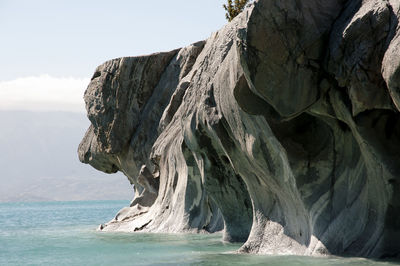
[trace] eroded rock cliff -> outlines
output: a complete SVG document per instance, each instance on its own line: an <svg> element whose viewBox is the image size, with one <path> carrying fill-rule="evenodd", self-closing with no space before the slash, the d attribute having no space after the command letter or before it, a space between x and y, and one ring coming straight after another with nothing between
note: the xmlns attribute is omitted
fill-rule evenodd
<svg viewBox="0 0 400 266"><path fill-rule="evenodd" d="M114 220L104 225L102 230L157 232L214 231L224 230L224 239L228 241L243 241L242 252L270 254L334 254L373 257L399 256L400 252L400 108L400 29L398 25L400 6L398 0L283 0L279 1L259 0L222 29L206 40L175 51L138 57L129 57L111 60L98 67L85 94L85 100L91 125L79 147L79 160L107 173L122 171L135 186L135 197L129 206L119 212Z"/></svg>

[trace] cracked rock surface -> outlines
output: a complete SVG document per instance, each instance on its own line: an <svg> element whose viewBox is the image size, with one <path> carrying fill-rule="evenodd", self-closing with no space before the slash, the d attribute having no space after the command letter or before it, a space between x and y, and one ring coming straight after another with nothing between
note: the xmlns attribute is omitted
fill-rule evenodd
<svg viewBox="0 0 400 266"><path fill-rule="evenodd" d="M137 57L127 57L111 60L97 68L84 96L91 125L78 148L79 160L107 173L122 171L135 187L135 197L129 206L121 210L114 219L101 227L103 231L182 232L209 232L224 231L224 240L243 242L240 253L319 255L328 254L381 258L400 256L400 24L400 3L396 0L283 0L279 1L259 0L208 39L174 51Z"/></svg>

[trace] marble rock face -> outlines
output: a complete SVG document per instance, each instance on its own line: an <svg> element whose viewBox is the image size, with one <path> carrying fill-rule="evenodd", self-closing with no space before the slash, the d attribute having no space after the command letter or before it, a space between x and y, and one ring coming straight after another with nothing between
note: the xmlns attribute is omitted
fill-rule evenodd
<svg viewBox="0 0 400 266"><path fill-rule="evenodd" d="M145 56L119 58L107 62L97 68L84 96L91 124L78 149L80 160L105 173L123 172L135 187L135 197L129 206L121 210L113 220L102 226L102 231L181 232L214 232L223 230L225 241L240 241L244 243L239 251L252 253L313 255L328 254L370 257L391 257L400 255L400 24L400 5L398 0L283 0L279 1L259 0L208 39L177 50Z"/></svg>

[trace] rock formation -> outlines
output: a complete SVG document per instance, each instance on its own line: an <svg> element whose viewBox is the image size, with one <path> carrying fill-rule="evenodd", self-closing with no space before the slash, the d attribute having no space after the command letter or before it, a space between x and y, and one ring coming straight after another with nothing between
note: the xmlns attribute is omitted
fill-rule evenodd
<svg viewBox="0 0 400 266"><path fill-rule="evenodd" d="M371 257L391 257L400 255L400 24L400 5L398 0L283 0L279 1L259 0L207 40L174 51L138 57L127 57L111 60L97 68L84 96L91 125L79 147L79 160L107 173L122 171L135 187L135 196L130 206L121 210L113 220L102 227L106 231L179 232L224 231L224 239L228 241L244 241L241 252L268 254L296 254L307 255L330 254Z"/></svg>

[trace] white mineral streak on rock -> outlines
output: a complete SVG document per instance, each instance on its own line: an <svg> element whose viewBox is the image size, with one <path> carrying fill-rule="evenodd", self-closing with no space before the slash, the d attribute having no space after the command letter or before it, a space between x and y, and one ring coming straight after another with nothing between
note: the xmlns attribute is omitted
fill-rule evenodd
<svg viewBox="0 0 400 266"><path fill-rule="evenodd" d="M399 3L393 0L309 0L305 1L287 0L276 1L260 0L207 40L178 50L138 57L129 57L111 60L98 67L85 94L88 117L92 123L79 147L79 160L107 173L122 171L135 186L135 197L130 206L120 210L115 219L99 228L104 231L181 232L214 232L224 229L224 240L245 242L239 252L270 254L320 255L329 254L372 257L398 256L400 251L400 195L399 187L400 165L400 107Z"/></svg>

